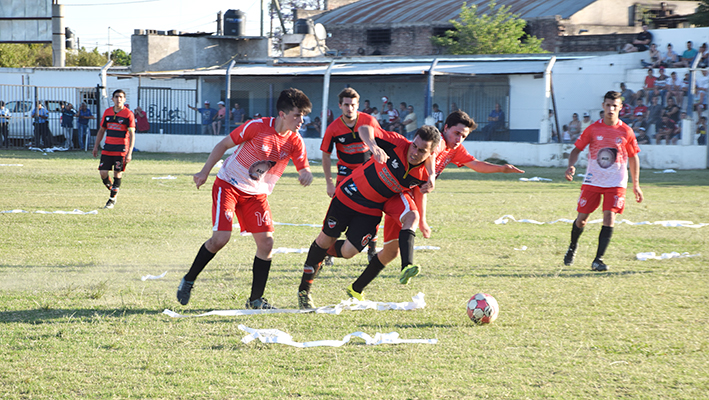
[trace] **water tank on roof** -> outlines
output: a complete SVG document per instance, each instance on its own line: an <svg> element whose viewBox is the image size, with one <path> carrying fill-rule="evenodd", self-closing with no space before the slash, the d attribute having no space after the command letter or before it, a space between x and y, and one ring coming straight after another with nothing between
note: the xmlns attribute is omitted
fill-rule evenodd
<svg viewBox="0 0 709 400"><path fill-rule="evenodd" d="M309 20L305 19L299 19L295 21L294 26L294 34L314 34L314 29L312 24Z"/></svg>
<svg viewBox="0 0 709 400"><path fill-rule="evenodd" d="M230 9L225 12L223 25L224 27L224 36L245 36L245 29L246 17L245 13L240 10L236 10Z"/></svg>

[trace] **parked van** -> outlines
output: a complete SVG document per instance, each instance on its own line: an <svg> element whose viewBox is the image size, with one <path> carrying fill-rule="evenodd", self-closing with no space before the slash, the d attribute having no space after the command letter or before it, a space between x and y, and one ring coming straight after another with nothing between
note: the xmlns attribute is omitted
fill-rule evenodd
<svg viewBox="0 0 709 400"><path fill-rule="evenodd" d="M23 141L20 145L23 145L33 141L34 137L34 120L32 116L35 106L31 100L12 100L6 102L6 107L11 114L8 126L8 134L10 139ZM49 127L50 131L54 137L63 136L63 132L60 123L60 119L63 107L68 102L61 100L48 100L41 101L43 105L49 112Z"/></svg>

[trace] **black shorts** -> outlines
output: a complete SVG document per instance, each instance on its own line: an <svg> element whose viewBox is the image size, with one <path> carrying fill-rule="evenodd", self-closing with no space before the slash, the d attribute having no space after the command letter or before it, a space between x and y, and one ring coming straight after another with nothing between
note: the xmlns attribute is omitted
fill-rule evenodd
<svg viewBox="0 0 709 400"><path fill-rule="evenodd" d="M109 171L113 169L117 172L121 172L126 169L127 163L125 160L125 156L115 156L101 154L100 162L98 170L105 170Z"/></svg>
<svg viewBox="0 0 709 400"><path fill-rule="evenodd" d="M353 210L343 204L335 197L331 202L324 221L322 231L328 236L338 238L346 229L346 237L348 241L356 247L358 251L362 251L368 244L370 240L376 236L377 228L382 216L374 216L360 213Z"/></svg>

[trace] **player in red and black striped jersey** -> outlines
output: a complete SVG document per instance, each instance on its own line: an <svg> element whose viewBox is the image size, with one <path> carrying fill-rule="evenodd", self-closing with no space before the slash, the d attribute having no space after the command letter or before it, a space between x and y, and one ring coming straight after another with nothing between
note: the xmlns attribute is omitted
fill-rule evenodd
<svg viewBox="0 0 709 400"><path fill-rule="evenodd" d="M314 308L310 289L315 275L331 246L337 243L336 254L344 258L351 258L362 250L374 236L387 200L416 186L428 185L421 189L425 192L432 190L434 175L431 153L440 140L440 134L436 128L431 126L424 126L416 132L413 143L397 133L383 131L382 136L375 139L363 137L372 152L372 158L357 169L337 187L326 216L322 230L311 246L304 267L304 271L298 291L299 307L303 309ZM381 270L367 266L360 279L372 281ZM413 248L413 235L404 240L400 240L400 245ZM337 238L346 231L346 240L337 242Z"/></svg>
<svg viewBox="0 0 709 400"><path fill-rule="evenodd" d="M365 126L371 126L377 136L381 130L378 122L374 117L358 111L360 95L352 88L345 88L338 94L338 106L342 112L341 116L330 124L327 128L321 144L323 172L326 180L328 196L333 197L337 186L357 168L370 159L372 153L361 137L360 130ZM331 169L331 156L334 147L337 155L337 168L336 181L333 185ZM371 258L376 252L376 236L370 241L368 252ZM331 261L325 261L326 264L331 264Z"/></svg>
<svg viewBox="0 0 709 400"><path fill-rule="evenodd" d="M106 139L101 154L100 163L98 168L104 185L110 190L110 196L104 208L113 208L116 202L116 197L120 187L123 173L127 165L131 161L135 138L135 116L125 105L126 97L124 90L118 89L113 92L112 98L114 106L105 110L101 120L93 151L93 157L97 157L100 143L105 135ZM109 174L110 169L114 169L114 179L111 183Z"/></svg>

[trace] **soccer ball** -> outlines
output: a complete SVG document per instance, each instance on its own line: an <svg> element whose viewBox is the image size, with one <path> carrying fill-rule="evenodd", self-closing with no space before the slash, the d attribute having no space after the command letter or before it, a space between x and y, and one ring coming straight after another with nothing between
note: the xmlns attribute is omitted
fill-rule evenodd
<svg viewBox="0 0 709 400"><path fill-rule="evenodd" d="M495 321L499 313L499 307L495 298L488 294L484 293L478 293L471 297L467 304L467 314L472 321L479 324L486 324Z"/></svg>

